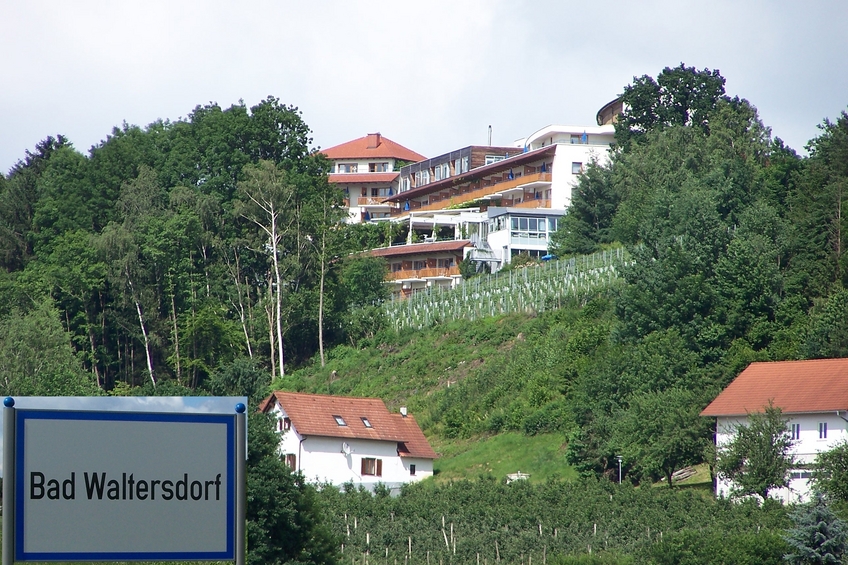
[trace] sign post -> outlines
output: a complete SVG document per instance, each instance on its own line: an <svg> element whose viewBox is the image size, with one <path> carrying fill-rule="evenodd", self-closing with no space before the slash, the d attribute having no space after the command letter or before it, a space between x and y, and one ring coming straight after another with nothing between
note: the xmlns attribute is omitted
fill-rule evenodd
<svg viewBox="0 0 848 565"><path fill-rule="evenodd" d="M238 403L233 414L15 409L14 398L4 400L3 565L11 565L16 561L86 561L231 560L244 565L246 500L245 483L246 405Z"/></svg>

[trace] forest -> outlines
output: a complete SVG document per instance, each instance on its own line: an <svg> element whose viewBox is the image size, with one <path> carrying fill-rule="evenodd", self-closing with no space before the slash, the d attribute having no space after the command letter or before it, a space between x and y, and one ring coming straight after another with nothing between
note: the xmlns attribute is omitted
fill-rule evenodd
<svg viewBox="0 0 848 565"><path fill-rule="evenodd" d="M273 450L257 442L254 461L253 562L400 562L544 562L761 563L782 561L791 510L769 504L732 504L684 489L650 488L684 466L705 463L714 472L711 424L698 412L751 361L848 356L848 221L841 212L848 199L848 113L824 120L802 157L773 134L750 101L726 94L720 73L681 66L635 79L622 90L626 109L616 124L616 145L607 164L589 164L549 250L562 259L623 247L630 258L617 268L619 281L552 311L396 330L385 323L384 263L357 253L404 236L388 225L342 224L342 193L326 181L329 164L316 150L298 110L271 97L253 106L198 106L183 120L119 127L84 155L63 135L48 136L0 178L0 380L11 395L246 394L254 401L273 388L383 397L390 406L409 405L434 445L444 448L510 433L547 438L561 446L562 462L575 476L514 487L484 473L459 482L429 481L406 490L397 498L363 493L354 488L313 490L273 459ZM316 517L309 524L292 525L291 514L271 509L278 483ZM268 539L290 527L314 536L314 555L268 545ZM739 548L727 560L717 548L723 544ZM735 532L731 541L716 537L715 531Z"/></svg>

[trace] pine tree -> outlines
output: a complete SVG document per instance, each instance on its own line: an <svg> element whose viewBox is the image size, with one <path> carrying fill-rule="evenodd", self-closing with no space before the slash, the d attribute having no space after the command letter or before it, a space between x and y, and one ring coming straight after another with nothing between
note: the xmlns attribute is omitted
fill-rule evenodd
<svg viewBox="0 0 848 565"><path fill-rule="evenodd" d="M791 552L783 557L791 565L834 564L841 563L846 553L846 542L848 542L848 525L834 514L825 504L823 499L819 496L809 504L801 506L791 514L794 525L787 533L784 538L791 548Z"/></svg>

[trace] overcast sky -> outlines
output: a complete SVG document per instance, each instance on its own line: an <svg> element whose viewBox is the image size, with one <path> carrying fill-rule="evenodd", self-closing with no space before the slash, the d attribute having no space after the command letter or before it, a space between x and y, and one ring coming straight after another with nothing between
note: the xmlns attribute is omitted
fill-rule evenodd
<svg viewBox="0 0 848 565"><path fill-rule="evenodd" d="M64 134L84 153L124 122L144 126L155 120L184 118L195 106L215 102L226 108L242 99L250 107L269 95L300 108L317 146L328 147L376 131L424 155L433 156L471 144L486 144L488 125L493 127L493 144L506 145L549 124L592 125L598 108L618 95L634 76L657 75L664 66L686 65L721 70L728 93L751 100L775 135L800 152L824 118L835 119L848 105L848 2L841 0L799 2L726 0L701 1L663 0L632 2L549 0L357 1L353 0L199 1L192 0L92 1L0 0L0 171L6 171L47 135Z"/></svg>

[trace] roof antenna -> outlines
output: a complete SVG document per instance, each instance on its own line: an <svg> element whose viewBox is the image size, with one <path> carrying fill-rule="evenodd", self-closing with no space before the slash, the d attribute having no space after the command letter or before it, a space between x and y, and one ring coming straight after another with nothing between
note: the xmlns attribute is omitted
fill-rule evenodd
<svg viewBox="0 0 848 565"><path fill-rule="evenodd" d="M492 144L492 127L490 124L488 127L488 146L491 146Z"/></svg>

